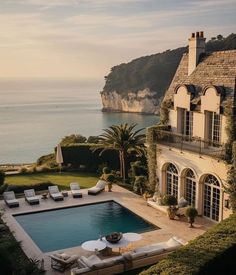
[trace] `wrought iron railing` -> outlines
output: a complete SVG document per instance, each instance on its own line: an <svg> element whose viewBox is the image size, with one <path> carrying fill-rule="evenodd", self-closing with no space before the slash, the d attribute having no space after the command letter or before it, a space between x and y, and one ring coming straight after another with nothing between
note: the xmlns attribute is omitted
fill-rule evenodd
<svg viewBox="0 0 236 275"><path fill-rule="evenodd" d="M153 141L160 144L166 145L170 147L179 148L180 152L185 151L189 151L194 152L199 154L199 156L203 155L207 155L221 159L225 159L225 145L218 142L210 140L205 140L198 137L192 137L174 133L170 131L158 130L154 130L153 135Z"/></svg>

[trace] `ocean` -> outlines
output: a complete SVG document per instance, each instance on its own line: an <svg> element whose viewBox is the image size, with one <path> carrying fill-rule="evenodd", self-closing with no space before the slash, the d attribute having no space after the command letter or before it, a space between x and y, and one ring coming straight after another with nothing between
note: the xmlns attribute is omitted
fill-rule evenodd
<svg viewBox="0 0 236 275"><path fill-rule="evenodd" d="M34 162L41 156L53 152L55 147L63 137L72 134L80 134L87 137L101 134L103 129L115 124L126 123L138 123L137 129L149 126L158 122L158 117L153 115L146 115L126 113L103 113L99 92L102 88L103 83L94 81L87 82L83 81L67 80L37 80L0 80L0 164L15 163L30 163Z"/></svg>

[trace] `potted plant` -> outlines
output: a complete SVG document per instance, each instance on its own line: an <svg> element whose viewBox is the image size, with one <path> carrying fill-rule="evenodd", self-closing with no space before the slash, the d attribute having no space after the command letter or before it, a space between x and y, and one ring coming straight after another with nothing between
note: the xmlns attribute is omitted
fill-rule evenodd
<svg viewBox="0 0 236 275"><path fill-rule="evenodd" d="M188 216L188 221L190 225L188 226L191 228L195 227L193 225L193 224L195 220L195 217L197 217L198 213L197 209L193 207L189 207L188 209L187 207L186 214L187 218Z"/></svg>
<svg viewBox="0 0 236 275"><path fill-rule="evenodd" d="M175 196L171 195L165 195L163 198L163 204L168 206L168 209L167 210L169 218L173 220L174 219L176 215L177 209L176 204L177 206L177 200Z"/></svg>
<svg viewBox="0 0 236 275"><path fill-rule="evenodd" d="M106 180L108 184L108 192L111 192L112 190L112 184L115 180L115 176L112 174L108 174L106 178Z"/></svg>

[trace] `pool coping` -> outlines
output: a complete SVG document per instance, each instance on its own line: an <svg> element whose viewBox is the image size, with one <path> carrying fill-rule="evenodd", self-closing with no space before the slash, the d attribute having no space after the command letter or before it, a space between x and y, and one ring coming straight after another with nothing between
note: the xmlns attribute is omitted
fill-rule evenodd
<svg viewBox="0 0 236 275"><path fill-rule="evenodd" d="M158 227L157 229L142 233L143 241L137 243L140 247L141 243L147 244L155 240L155 242L159 240L166 240L174 235L178 236L187 241L200 234L204 233L205 229L197 230L189 232L184 229L187 232L181 234L181 230L177 226L175 222L169 220L166 215L148 206L146 202L138 195L119 186L114 186L113 188L114 192L103 192L96 196L87 195L87 189L82 190L83 195L82 199L67 198L64 202L55 202L49 198L47 202L41 201L40 205L30 206L24 202L24 199L19 199L22 208L12 208L10 209L6 207L3 201L0 201L0 207L4 209L3 219L9 227L18 241L22 242L22 247L25 253L29 258L44 259L45 266L49 271L45 274L62 274L51 270L50 267L50 260L48 256L56 252L67 251L65 252L87 256L93 253L85 252L79 245L71 248L47 252L42 252L30 237L24 230L14 217L14 215L21 214L32 214L36 212L49 211L71 207L75 207L102 202L110 201L114 201L148 222Z"/></svg>

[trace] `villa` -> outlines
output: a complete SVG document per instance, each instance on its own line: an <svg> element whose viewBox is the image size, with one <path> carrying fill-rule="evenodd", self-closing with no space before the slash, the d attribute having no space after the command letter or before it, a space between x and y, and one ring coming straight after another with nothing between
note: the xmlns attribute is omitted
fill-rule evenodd
<svg viewBox="0 0 236 275"><path fill-rule="evenodd" d="M160 197L166 194L175 196L178 200L183 197L193 206L197 209L199 214L217 223L230 215L228 195L224 191L224 187L227 183L227 174L229 167L226 161L227 157L226 145L232 146L228 132L230 113L235 110L236 82L236 51L232 50L209 53L205 53L205 40L203 32L196 32L189 39L189 52L183 55L174 77L166 93L164 100L169 109L163 110L166 117L166 125L150 127L147 133L147 144L149 148L149 158L152 163L149 173Z"/></svg>

